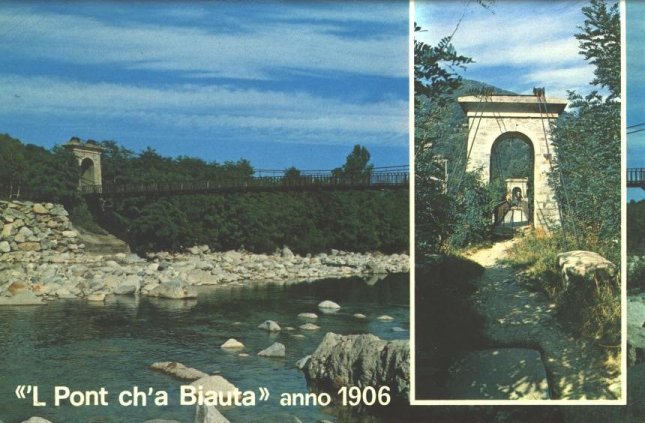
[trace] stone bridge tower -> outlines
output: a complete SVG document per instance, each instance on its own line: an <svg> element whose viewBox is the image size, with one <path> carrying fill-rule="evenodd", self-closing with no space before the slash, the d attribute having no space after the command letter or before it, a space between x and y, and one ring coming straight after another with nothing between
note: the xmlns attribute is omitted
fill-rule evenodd
<svg viewBox="0 0 645 423"><path fill-rule="evenodd" d="M532 174L533 188L532 221L535 227L546 229L555 224L559 224L559 209L553 191L548 180L555 152L550 137L550 125L565 109L567 101L559 99L545 99L543 90L538 90L536 95L464 96L457 99L468 118L469 128L467 147L467 171L474 171L480 169L485 183L491 181L491 156L494 149L499 142L509 138L518 138L526 142L533 150L533 167Z"/></svg>
<svg viewBox="0 0 645 423"><path fill-rule="evenodd" d="M78 137L73 137L63 146L72 151L76 157L81 170L79 182L79 189L83 190L84 187L93 186L102 186L101 159L101 155L104 149L91 139L84 143Z"/></svg>

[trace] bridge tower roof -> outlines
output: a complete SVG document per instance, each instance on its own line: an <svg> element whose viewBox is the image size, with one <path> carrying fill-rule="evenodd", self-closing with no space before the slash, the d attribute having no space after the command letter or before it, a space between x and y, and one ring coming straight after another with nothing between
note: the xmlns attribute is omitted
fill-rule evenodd
<svg viewBox="0 0 645 423"><path fill-rule="evenodd" d="M63 144L63 147L77 151L83 151L97 153L101 153L106 150L95 141L93 140L87 140L84 144L80 139L76 137L72 137L67 143Z"/></svg>
<svg viewBox="0 0 645 423"><path fill-rule="evenodd" d="M568 102L562 99L540 97L533 95L503 95L481 96L474 95L472 96L462 96L458 98L458 102L468 117L482 116L487 117L499 116L518 117L557 117L563 112Z"/></svg>

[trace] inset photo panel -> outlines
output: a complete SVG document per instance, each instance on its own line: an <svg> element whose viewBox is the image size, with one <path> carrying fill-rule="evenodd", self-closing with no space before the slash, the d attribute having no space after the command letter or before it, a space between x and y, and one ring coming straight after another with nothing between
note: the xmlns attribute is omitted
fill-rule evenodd
<svg viewBox="0 0 645 423"><path fill-rule="evenodd" d="M412 326L412 404L625 404L625 346L622 334L625 291L623 282L621 228L623 206L621 112L621 8L617 1L417 1L414 6L414 75L415 267Z"/></svg>

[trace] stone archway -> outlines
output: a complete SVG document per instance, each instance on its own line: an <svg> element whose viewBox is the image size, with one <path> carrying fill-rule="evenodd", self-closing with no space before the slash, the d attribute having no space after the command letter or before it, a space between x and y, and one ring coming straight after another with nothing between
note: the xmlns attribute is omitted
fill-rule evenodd
<svg viewBox="0 0 645 423"><path fill-rule="evenodd" d="M80 163L80 187L86 186L97 185L95 179L96 174L95 173L95 166L93 161L89 158L83 158Z"/></svg>
<svg viewBox="0 0 645 423"><path fill-rule="evenodd" d="M543 96L511 95L507 96L469 96L459 97L458 101L468 118L469 130L467 146L467 171L481 170L483 182L489 183L491 175L491 155L496 142L513 134L520 134L531 146L533 150L533 188L532 221L535 227L546 229L559 223L559 212L557 203L548 179L554 152L550 136L551 121L557 119L567 105L566 100L554 99L547 99Z"/></svg>
<svg viewBox="0 0 645 423"><path fill-rule="evenodd" d="M79 189L83 190L86 187L92 187L92 191L98 189L102 184L101 159L101 155L104 149L93 140L89 140L83 144L78 137L72 137L68 143L64 144L64 147L72 151L77 159L80 168Z"/></svg>

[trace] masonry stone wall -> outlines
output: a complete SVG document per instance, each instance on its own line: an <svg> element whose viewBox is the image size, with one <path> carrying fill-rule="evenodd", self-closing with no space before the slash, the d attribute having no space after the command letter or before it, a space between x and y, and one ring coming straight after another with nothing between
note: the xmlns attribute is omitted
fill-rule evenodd
<svg viewBox="0 0 645 423"><path fill-rule="evenodd" d="M68 217L68 213L63 206L50 203L39 203L16 201L0 201L0 257L5 259L13 253L32 252L47 252L66 253L81 252L85 246L79 242L79 234L74 229Z"/></svg>

